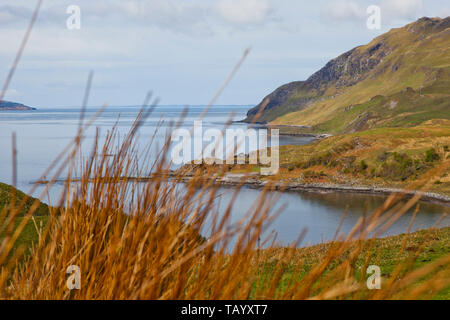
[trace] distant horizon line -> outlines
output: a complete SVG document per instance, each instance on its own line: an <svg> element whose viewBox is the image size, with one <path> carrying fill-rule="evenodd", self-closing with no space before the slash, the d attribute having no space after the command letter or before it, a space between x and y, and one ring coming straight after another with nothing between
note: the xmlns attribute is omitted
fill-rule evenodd
<svg viewBox="0 0 450 320"><path fill-rule="evenodd" d="M156 107L204 107L208 106L208 104L157 104ZM242 106L243 107L255 106L258 104L215 104L210 107L238 107ZM66 109L73 108L81 108L81 106L58 106L44 107L32 106L38 109L43 109L68 108ZM122 107L142 107L142 105L106 105L107 108ZM103 106L99 105L95 105L91 106L87 106L86 108L88 109L93 108L100 108Z"/></svg>

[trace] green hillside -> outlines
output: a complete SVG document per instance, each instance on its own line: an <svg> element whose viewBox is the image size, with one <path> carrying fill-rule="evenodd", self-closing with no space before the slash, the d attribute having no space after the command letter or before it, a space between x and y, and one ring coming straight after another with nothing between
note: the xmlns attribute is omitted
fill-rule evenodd
<svg viewBox="0 0 450 320"><path fill-rule="evenodd" d="M275 124L303 125L311 126L314 132L346 133L381 127L406 127L415 126L432 119L450 119L450 16L444 19L436 18L423 18L402 28L394 29L378 37L368 44L355 48L332 60L328 64L305 81L294 82L281 87L266 97L269 101L259 121ZM262 103L248 112L247 121L252 121Z"/></svg>
<svg viewBox="0 0 450 320"><path fill-rule="evenodd" d="M36 199L28 196L21 191L9 185L0 182L0 213L9 205L14 196L16 201L16 205L18 205L25 199L26 199L25 203L21 209L19 213L22 216L26 214L30 209L34 203ZM49 214L49 207L44 203L40 203L35 213L36 216L45 216Z"/></svg>

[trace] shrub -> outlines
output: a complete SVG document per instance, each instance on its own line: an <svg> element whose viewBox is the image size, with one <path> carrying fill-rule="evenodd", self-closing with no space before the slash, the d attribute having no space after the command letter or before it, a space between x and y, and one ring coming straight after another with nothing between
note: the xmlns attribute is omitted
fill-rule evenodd
<svg viewBox="0 0 450 320"><path fill-rule="evenodd" d="M425 161L428 162L433 162L440 159L439 155L434 148L430 148L432 149L427 150L425 154Z"/></svg>
<svg viewBox="0 0 450 320"><path fill-rule="evenodd" d="M361 168L364 172L368 167L368 166L366 162L364 161L366 160L361 160Z"/></svg>
<svg viewBox="0 0 450 320"><path fill-rule="evenodd" d="M378 160L382 162L386 161L389 156L389 153L385 151L382 152L382 153L378 155Z"/></svg>
<svg viewBox="0 0 450 320"><path fill-rule="evenodd" d="M317 179L322 177L326 177L327 175L322 171L318 172L310 170L306 170L308 171L303 172L303 178L310 179Z"/></svg>
<svg viewBox="0 0 450 320"><path fill-rule="evenodd" d="M380 172L379 171L378 176L386 178L393 180L405 180L414 175L416 171L418 166L417 162L413 161L407 154L394 152L389 154L382 165Z"/></svg>
<svg viewBox="0 0 450 320"><path fill-rule="evenodd" d="M329 151L327 151L309 159L303 166L304 169L308 168L312 166L318 165L322 165L327 166L331 164L332 163L332 159L333 157L331 152Z"/></svg>

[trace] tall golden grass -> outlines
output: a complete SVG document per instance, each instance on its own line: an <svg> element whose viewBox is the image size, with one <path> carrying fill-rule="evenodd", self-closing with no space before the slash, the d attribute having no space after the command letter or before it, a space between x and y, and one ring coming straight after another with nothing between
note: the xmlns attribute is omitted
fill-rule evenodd
<svg viewBox="0 0 450 320"><path fill-rule="evenodd" d="M322 260L316 262L305 272L296 248L303 235L289 247L280 249L267 239L261 239L263 232L278 213L272 211L274 200L270 185L264 189L245 219L235 224L231 223L231 211L235 197L239 194L239 185L225 211L220 214L215 206L219 187L213 183L213 175L218 174L212 169L199 171L182 185L185 177L181 171L169 179L168 174L171 165L166 156L170 144L169 135L156 158L150 151L151 142L143 151L137 147L136 133L153 109L148 107L142 109L130 131L120 142L116 126L108 133L103 146L98 143L98 135L90 155L83 156L80 148L85 131L94 119L81 126L78 135L53 166L55 174L48 184L49 189L61 172L67 171L67 178L58 204L52 209L48 224L39 230L39 238L30 255L23 256L24 250L12 251L13 245L26 223L32 218L38 203L28 212L18 227L14 227L22 203L3 209L3 229L6 233L0 248L0 298L5 299L404 299L431 297L450 284L450 255L414 271L412 266L421 249L410 252L408 258L401 259L389 278L384 279L381 290L367 290L365 270L367 265L360 268L356 264L358 257L366 257L367 264L372 253L371 242L363 242L370 232L386 228L420 199L419 195L411 199L400 209L391 210L402 196L392 195L380 209L362 219L347 236L332 242ZM67 277L66 270L72 264L81 268L81 290L69 290L66 285Z"/></svg>

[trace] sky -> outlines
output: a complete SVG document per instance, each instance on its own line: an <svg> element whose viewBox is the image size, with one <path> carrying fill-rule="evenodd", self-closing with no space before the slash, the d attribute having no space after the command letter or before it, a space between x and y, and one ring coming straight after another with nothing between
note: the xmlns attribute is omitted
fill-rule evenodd
<svg viewBox="0 0 450 320"><path fill-rule="evenodd" d="M88 75L92 69L94 76L89 105L94 107L105 104L115 106L140 105L149 90L160 99L160 105L207 105L247 48L251 48L250 54L215 104L229 105L255 105L273 90L285 83L306 79L330 60L355 47L370 42L374 37L423 17L445 17L450 15L450 2L446 0L199 0L44 0L37 21L5 98L38 108L73 107L81 104ZM0 0L0 83L4 81L24 34L36 3L32 0ZM366 22L370 15L366 9L372 5L380 6L381 29L368 29ZM80 8L80 28L67 28L67 20L72 16L66 9L74 5Z"/></svg>

